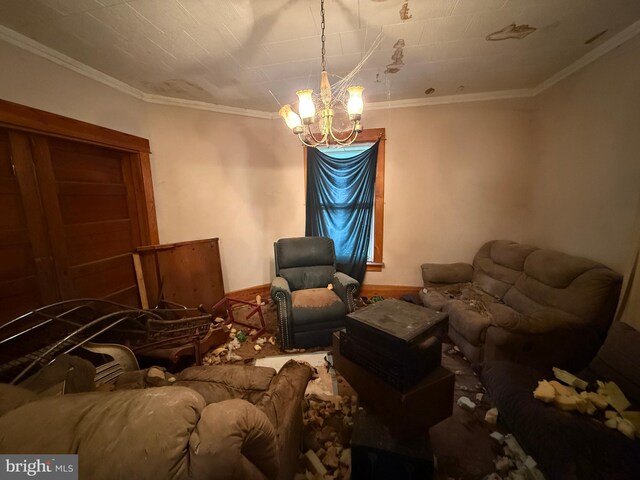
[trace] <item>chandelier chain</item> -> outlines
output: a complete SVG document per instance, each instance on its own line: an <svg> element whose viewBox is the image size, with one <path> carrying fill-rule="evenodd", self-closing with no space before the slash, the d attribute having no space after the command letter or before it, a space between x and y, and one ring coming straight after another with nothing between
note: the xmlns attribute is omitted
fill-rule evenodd
<svg viewBox="0 0 640 480"><path fill-rule="evenodd" d="M321 50L322 70L324 71L326 70L325 65L325 38L326 40L325 33L325 17L324 4L324 0L321 0Z"/></svg>

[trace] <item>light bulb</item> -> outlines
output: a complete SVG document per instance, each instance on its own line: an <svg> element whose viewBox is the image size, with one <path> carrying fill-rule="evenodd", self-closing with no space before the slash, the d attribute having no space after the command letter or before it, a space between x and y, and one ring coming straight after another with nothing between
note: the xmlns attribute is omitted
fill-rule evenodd
<svg viewBox="0 0 640 480"><path fill-rule="evenodd" d="M300 117L292 110L290 105L286 103L279 111L279 115L283 118L286 123L288 127L296 133L296 128L300 129L302 127L302 123Z"/></svg>
<svg viewBox="0 0 640 480"><path fill-rule="evenodd" d="M347 89L349 94L349 98L347 104L347 110L352 120L360 120L363 110L363 102L362 93L365 87L359 86L352 86Z"/></svg>
<svg viewBox="0 0 640 480"><path fill-rule="evenodd" d="M302 119L305 124L308 124L312 122L315 115L315 106L312 98L313 90L309 89L305 89L296 92L299 98L298 110Z"/></svg>

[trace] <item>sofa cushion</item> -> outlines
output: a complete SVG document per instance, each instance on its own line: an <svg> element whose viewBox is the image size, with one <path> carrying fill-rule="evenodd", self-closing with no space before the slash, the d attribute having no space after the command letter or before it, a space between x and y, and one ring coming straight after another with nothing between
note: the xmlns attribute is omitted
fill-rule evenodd
<svg viewBox="0 0 640 480"><path fill-rule="evenodd" d="M469 342L474 345L480 345L484 342L486 330L491 324L491 318L489 314L485 312L481 313L469 304L459 300L451 300L444 309L449 315L449 327L454 329L458 332Z"/></svg>
<svg viewBox="0 0 640 480"><path fill-rule="evenodd" d="M472 281L486 292L501 299L521 275L526 258L537 248L505 240L495 240L486 243L480 248L474 259L473 265L474 269Z"/></svg>
<svg viewBox="0 0 640 480"><path fill-rule="evenodd" d="M318 288L316 289L308 289L292 292L292 316L295 320L295 328L296 332L302 332L317 329L318 323L331 327L331 320L343 320L347 312L347 307L333 290L325 288Z"/></svg>
<svg viewBox="0 0 640 480"><path fill-rule="evenodd" d="M97 480L119 478L154 479L187 479L189 464L188 450L191 433L195 427L205 406L203 398L191 389L176 387L160 387L143 390L131 390L106 393L99 392L74 394L44 398L26 404L0 417L0 452L19 454L54 454L73 453L79 455L79 467L83 477Z"/></svg>
<svg viewBox="0 0 640 480"><path fill-rule="evenodd" d="M591 363L590 368L595 374L598 379L616 382L626 395L636 403L640 403L640 332L625 323L617 321L612 324L604 343Z"/></svg>
<svg viewBox="0 0 640 480"><path fill-rule="evenodd" d="M549 480L562 479L594 480L599 479L635 479L640 469L640 442L629 439L617 431L608 429L590 417L562 411L533 398L532 393L540 379L553 378L551 374L544 374L533 368L506 362L488 362L481 367L480 378L494 404L500 412L500 420L513 432L524 449L538 462L538 466Z"/></svg>
<svg viewBox="0 0 640 480"><path fill-rule="evenodd" d="M213 366L196 366L188 368L177 374L175 385L191 388L201 394L207 404L233 399L242 399L253 403L257 402L268 388L276 372L273 368L266 367L239 365L215 365Z"/></svg>
<svg viewBox="0 0 640 480"><path fill-rule="evenodd" d="M209 405L201 412L201 416L189 440L190 459L189 478L225 480L253 480L274 479L278 476L279 466L279 459L276 440L276 430L265 414L250 403L240 400L228 400Z"/></svg>
<svg viewBox="0 0 640 480"><path fill-rule="evenodd" d="M611 319L619 291L621 276L603 265L584 259L549 250L536 250L527 257L524 266L524 271L515 284L504 296L503 302L519 312L534 318L548 317L552 318L560 316L563 311L566 319L573 318L578 321L592 325L603 335Z"/></svg>

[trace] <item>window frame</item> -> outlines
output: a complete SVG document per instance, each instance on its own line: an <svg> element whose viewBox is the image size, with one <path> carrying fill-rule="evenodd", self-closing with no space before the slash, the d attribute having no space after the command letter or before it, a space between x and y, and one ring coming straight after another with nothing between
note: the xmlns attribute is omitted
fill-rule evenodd
<svg viewBox="0 0 640 480"><path fill-rule="evenodd" d="M384 266L383 257L384 210L385 162L385 145L386 141L385 128L372 128L368 129L364 129L353 143L363 143L379 141L375 185L374 210L374 238L373 261L367 261L366 272L380 272ZM303 145L304 177L304 181L305 203L306 201L307 175L307 147Z"/></svg>

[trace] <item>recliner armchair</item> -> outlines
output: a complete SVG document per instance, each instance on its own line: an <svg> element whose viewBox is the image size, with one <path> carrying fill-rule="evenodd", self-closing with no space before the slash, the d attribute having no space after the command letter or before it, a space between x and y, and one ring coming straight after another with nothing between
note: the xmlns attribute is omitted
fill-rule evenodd
<svg viewBox="0 0 640 480"><path fill-rule="evenodd" d="M346 314L355 310L355 294L359 289L359 282L345 274L336 271L335 251L333 240L325 237L301 237L281 239L274 243L276 277L273 281L270 290L271 296L277 308L281 348L286 349L330 345L332 332L344 327ZM332 290L326 287L330 284L334 286Z"/></svg>

